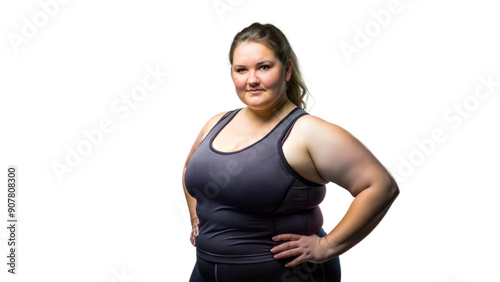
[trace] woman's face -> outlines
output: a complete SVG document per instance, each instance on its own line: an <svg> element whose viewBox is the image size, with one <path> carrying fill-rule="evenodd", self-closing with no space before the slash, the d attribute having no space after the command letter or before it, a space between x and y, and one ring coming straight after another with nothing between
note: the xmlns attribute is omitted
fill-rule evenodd
<svg viewBox="0 0 500 282"><path fill-rule="evenodd" d="M237 94L241 101L250 108L257 110L262 110L270 107L278 103L281 99L286 98L285 89L286 81L290 80L291 72L291 59L288 63L288 68L285 68L281 62L277 59L272 51L263 44L255 42L241 42L235 49L233 55L233 62L231 72Z"/></svg>

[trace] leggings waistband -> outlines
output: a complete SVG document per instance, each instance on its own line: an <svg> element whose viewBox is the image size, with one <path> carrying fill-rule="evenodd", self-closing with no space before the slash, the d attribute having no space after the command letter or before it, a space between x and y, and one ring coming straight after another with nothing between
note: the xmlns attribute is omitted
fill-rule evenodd
<svg viewBox="0 0 500 282"><path fill-rule="evenodd" d="M341 275L339 257L334 258L322 264L318 264L306 262L291 268L284 267L284 264L289 261L279 260L269 262L246 264L229 264L213 263L198 257L190 279L190 282L288 282L339 282Z"/></svg>

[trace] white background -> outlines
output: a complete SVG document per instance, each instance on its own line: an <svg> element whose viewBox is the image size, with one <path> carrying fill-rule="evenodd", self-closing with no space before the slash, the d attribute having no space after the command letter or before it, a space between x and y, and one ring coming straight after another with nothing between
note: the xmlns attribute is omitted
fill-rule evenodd
<svg viewBox="0 0 500 282"><path fill-rule="evenodd" d="M7 166L16 165L18 169L18 244L16 276L7 273L7 240L10 235L5 227L0 228L0 281L188 281L195 259L195 249L189 243L190 226L181 183L181 174L186 155L203 124L214 114L243 106L236 96L229 73L228 50L235 33L256 21L274 24L286 34L300 61L305 80L314 99L309 112L348 130L365 144L398 180L401 193L384 220L367 238L341 257L343 281L424 281L435 282L500 281L499 263L498 195L500 86L493 87L489 96L479 100L473 96L482 78L500 81L500 48L498 7L495 1L392 1L398 9L380 25L373 16L387 11L391 1L274 1L71 1L51 7L52 15L45 18L43 4L50 1L2 1L0 5L0 165L2 189L0 194L1 226L7 226ZM103 120L111 120L113 127L70 171L63 173L60 181L53 167L53 163L66 164L68 150L87 140L82 131L96 130ZM111 108L147 77L147 67L169 73L126 117ZM331 183L322 206L325 230L330 231L344 214L352 199L346 191ZM432 137L434 130L442 130L441 142L422 149L416 144ZM348 56L341 50L342 43L359 49ZM452 111L465 102L467 119ZM39 25L25 36L28 22ZM217 12L214 3L232 8ZM363 43L360 38L367 28L370 33Z"/></svg>

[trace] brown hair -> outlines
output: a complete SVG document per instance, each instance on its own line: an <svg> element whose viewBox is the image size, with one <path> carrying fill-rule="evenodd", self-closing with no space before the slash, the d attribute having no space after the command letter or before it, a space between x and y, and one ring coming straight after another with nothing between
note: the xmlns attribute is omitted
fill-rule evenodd
<svg viewBox="0 0 500 282"><path fill-rule="evenodd" d="M283 33L278 28L271 24L261 24L256 22L237 33L232 42L229 54L229 60L232 66L233 62L233 56L235 48L242 42L257 42L263 44L268 47L281 62L284 67L290 58L292 62L292 72L290 80L286 84L286 94L289 100L297 106L301 108L305 109L308 95L309 95L308 90L303 80L299 67L298 60L287 39Z"/></svg>

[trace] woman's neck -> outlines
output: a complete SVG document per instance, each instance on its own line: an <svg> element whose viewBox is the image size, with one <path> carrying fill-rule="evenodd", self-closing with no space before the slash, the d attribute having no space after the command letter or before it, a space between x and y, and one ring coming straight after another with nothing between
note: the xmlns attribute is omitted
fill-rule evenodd
<svg viewBox="0 0 500 282"><path fill-rule="evenodd" d="M297 106L290 101L286 95L284 97L268 108L260 110L253 109L249 107L246 108L247 115L252 119L260 122L265 123L273 121L277 119L280 120L288 114L292 110L297 107Z"/></svg>

